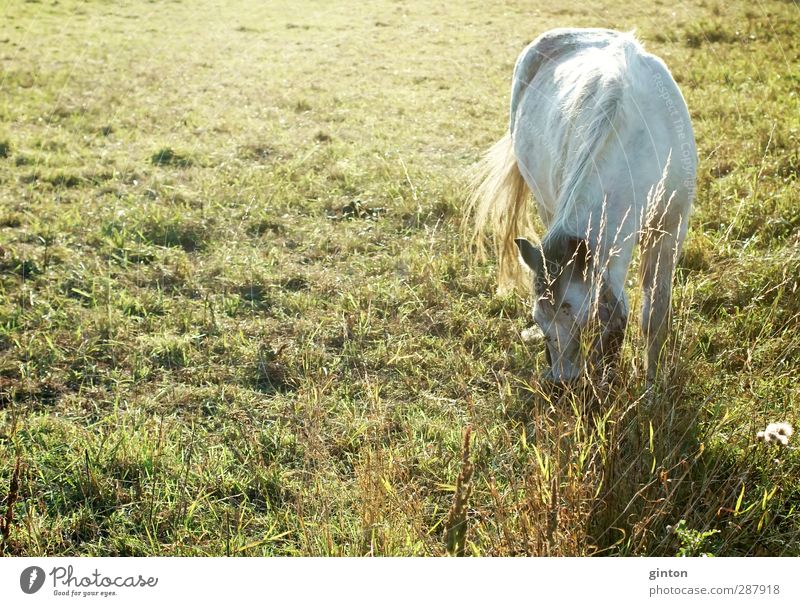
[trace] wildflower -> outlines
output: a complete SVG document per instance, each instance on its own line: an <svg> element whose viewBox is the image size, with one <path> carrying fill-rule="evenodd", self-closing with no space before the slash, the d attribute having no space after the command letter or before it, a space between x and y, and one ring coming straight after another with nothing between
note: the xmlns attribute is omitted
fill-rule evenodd
<svg viewBox="0 0 800 606"><path fill-rule="evenodd" d="M774 443L778 443L783 446L787 446L790 438L794 432L793 428L790 423L783 422L778 423L772 423L768 424L765 430L757 432L757 439L762 440L767 444Z"/></svg>
<svg viewBox="0 0 800 606"><path fill-rule="evenodd" d="M541 330L536 326L531 326L533 327L526 328L521 331L520 335L523 342L531 342L539 340L543 338L544 336Z"/></svg>
<svg viewBox="0 0 800 606"><path fill-rule="evenodd" d="M772 423L767 427L767 431L771 430L777 433L778 435L782 435L788 438L792 436L794 432L793 427L788 423L783 422L781 423Z"/></svg>

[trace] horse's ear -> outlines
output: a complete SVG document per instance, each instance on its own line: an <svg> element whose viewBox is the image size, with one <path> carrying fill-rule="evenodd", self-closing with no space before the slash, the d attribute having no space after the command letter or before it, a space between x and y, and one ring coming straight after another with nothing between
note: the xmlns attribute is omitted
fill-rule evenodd
<svg viewBox="0 0 800 606"><path fill-rule="evenodd" d="M537 276L541 276L544 271L544 258L541 248L534 245L524 238L517 238L514 241L518 248L522 262Z"/></svg>

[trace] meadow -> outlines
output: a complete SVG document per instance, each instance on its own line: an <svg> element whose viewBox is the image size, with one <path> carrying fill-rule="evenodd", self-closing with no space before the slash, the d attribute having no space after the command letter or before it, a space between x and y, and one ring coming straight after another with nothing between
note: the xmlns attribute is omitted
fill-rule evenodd
<svg viewBox="0 0 800 606"><path fill-rule="evenodd" d="M9 555L702 555L800 555L800 455L795 442L784 448L756 439L768 422L800 422L800 49L798 4L783 0L626 3L619 0L459 2L412 0L139 1L11 0L0 5L0 552ZM675 284L674 318L668 360L652 406L643 406L642 344L636 321L629 326L618 385L554 394L537 379L545 366L543 344L521 338L531 322L526 293L496 294L494 261L474 262L460 230L469 168L506 129L512 67L520 50L541 32L558 25L636 29L639 39L670 66L690 109L699 148L698 194ZM630 273L632 303L637 305L635 266Z"/></svg>

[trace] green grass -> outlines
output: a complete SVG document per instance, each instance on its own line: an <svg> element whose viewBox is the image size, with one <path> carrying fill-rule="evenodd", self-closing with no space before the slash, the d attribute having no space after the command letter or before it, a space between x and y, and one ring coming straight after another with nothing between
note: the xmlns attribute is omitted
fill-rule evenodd
<svg viewBox="0 0 800 606"><path fill-rule="evenodd" d="M563 3L293 2L62 2L7 2L0 10L0 327L0 506L2 551L16 555L440 555L450 541L467 554L608 555L800 555L800 457L795 445L783 450L757 443L756 434L770 421L798 422L800 358L800 114L796 4L786 2L700 4L595 2L564 9ZM466 170L504 130L513 61L524 45L545 29L565 25L631 28L670 65L692 112L700 153L698 200L676 283L675 322L666 380L650 409L642 404L641 338L631 323L620 384L600 393L549 394L536 379L544 364L542 344L521 341L530 316L524 296L496 297L493 264L471 264L459 234ZM461 461L465 427L472 426L471 449Z"/></svg>

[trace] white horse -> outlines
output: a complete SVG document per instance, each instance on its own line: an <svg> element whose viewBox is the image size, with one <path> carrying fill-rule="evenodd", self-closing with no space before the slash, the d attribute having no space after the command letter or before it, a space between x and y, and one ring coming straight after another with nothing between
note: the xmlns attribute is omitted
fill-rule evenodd
<svg viewBox="0 0 800 606"><path fill-rule="evenodd" d="M493 232L497 250L500 288L507 287L519 279L519 258L533 272L533 318L545 335L550 381L571 382L599 362L613 360L622 341L629 311L624 286L636 243L640 242L643 296L642 327L647 343L646 370L649 385L654 380L668 331L674 268L687 228L687 221L695 189L697 153L690 117L680 90L662 60L646 52L632 34L600 29L569 29L550 30L537 38L520 54L514 70L509 132L488 151L477 177L466 216L475 218L473 234L480 248L485 231ZM547 231L538 246L522 237L531 231L531 191ZM590 326L597 326L588 357L581 354L580 342Z"/></svg>

